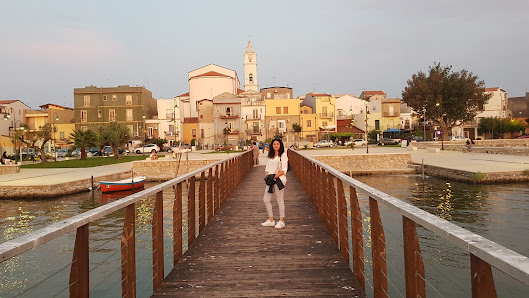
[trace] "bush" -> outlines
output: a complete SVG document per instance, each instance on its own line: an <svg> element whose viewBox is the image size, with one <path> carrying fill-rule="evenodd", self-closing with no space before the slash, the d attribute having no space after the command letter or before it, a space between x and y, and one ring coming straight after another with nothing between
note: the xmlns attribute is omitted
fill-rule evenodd
<svg viewBox="0 0 529 298"><path fill-rule="evenodd" d="M476 172L471 175L471 179L475 181L480 181L487 177L487 175L481 172Z"/></svg>

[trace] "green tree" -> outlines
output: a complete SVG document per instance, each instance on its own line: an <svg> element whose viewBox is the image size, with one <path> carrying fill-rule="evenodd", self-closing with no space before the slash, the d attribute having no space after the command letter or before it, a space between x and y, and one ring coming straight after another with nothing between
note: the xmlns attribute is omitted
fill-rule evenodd
<svg viewBox="0 0 529 298"><path fill-rule="evenodd" d="M302 130L301 124L300 126L298 123L294 123L293 125L292 123L292 128L295 134L295 141L297 142L299 139L299 134Z"/></svg>
<svg viewBox="0 0 529 298"><path fill-rule="evenodd" d="M371 139L375 140L377 139L377 135L378 135L382 132L379 130L374 129L368 132L368 140Z"/></svg>
<svg viewBox="0 0 529 298"><path fill-rule="evenodd" d="M47 161L47 157L44 149L47 143L52 140L52 136L53 130L52 126L50 124L46 124L42 126L37 130L30 130L30 127L25 124L23 125L24 129L23 139L22 141L26 146L30 148L34 148L36 152L40 155L41 162L46 163Z"/></svg>
<svg viewBox="0 0 529 298"><path fill-rule="evenodd" d="M150 139L146 142L158 145L161 148L165 147L164 146L164 144L168 143L168 140L164 138L164 139L157 138L154 138Z"/></svg>
<svg viewBox="0 0 529 298"><path fill-rule="evenodd" d="M99 139L101 145L111 146L114 157L114 159L119 159L119 147L126 143L130 138L130 131L125 127L115 122L112 122L108 125L99 127Z"/></svg>
<svg viewBox="0 0 529 298"><path fill-rule="evenodd" d="M96 133L91 130L85 130L87 131L79 130L75 130L74 132L70 134L70 136L73 141L74 146L78 148L80 148L81 154L81 159L86 159L86 148L97 146L98 142L98 137Z"/></svg>
<svg viewBox="0 0 529 298"><path fill-rule="evenodd" d="M443 139L448 135L448 131L458 124L463 121L472 121L480 108L490 100L491 94L485 94L485 82L472 73L466 70L462 70L458 72L453 72L451 66L442 66L438 63L430 67L427 74L421 71L412 75L411 79L407 81L407 85L402 93L402 100L415 111L421 112L426 111L425 120L437 120L441 128Z"/></svg>

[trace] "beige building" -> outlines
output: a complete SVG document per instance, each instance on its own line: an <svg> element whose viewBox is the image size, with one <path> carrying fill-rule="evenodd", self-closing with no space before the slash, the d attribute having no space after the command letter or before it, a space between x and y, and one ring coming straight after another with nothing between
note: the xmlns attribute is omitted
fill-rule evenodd
<svg viewBox="0 0 529 298"><path fill-rule="evenodd" d="M266 139L273 139L275 135L280 134L283 136L283 141L288 144L294 141L295 135L291 125L295 123L300 123L300 101L291 97L288 99L265 99L265 117Z"/></svg>
<svg viewBox="0 0 529 298"><path fill-rule="evenodd" d="M242 127L241 106L241 98L240 98L233 94L227 93L223 93L213 98L213 112L215 132L215 144L223 144L225 139L227 139L227 143L237 146L241 143L242 139L241 131ZM225 129L229 129L228 134L223 133Z"/></svg>
<svg viewBox="0 0 529 298"><path fill-rule="evenodd" d="M313 111L311 107L307 106L301 105L300 110L300 124L302 129L300 137L304 140L314 142L317 140L319 129L317 126L317 115Z"/></svg>
<svg viewBox="0 0 529 298"><path fill-rule="evenodd" d="M213 104L213 100L208 99L204 99L197 102L198 110L198 140L202 146L206 146L206 148L210 148L215 145L215 128L213 112L214 105Z"/></svg>

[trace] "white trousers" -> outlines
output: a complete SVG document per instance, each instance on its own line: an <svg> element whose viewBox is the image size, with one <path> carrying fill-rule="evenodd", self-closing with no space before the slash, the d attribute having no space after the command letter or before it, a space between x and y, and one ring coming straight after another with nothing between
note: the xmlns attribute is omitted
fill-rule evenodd
<svg viewBox="0 0 529 298"><path fill-rule="evenodd" d="M265 191L263 199L265 205L267 210L268 216L273 218L273 211L271 201L273 195L275 196L279 207L280 218L284 218L285 216L285 210L284 197L285 187L281 190L279 190L277 185L273 185L273 193L268 193L269 186L268 185L265 187Z"/></svg>

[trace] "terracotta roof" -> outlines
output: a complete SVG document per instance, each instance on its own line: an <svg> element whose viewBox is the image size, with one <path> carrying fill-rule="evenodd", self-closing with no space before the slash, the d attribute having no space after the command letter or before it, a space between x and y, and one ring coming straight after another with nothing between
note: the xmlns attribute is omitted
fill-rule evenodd
<svg viewBox="0 0 529 298"><path fill-rule="evenodd" d="M504 90L499 87L492 87L490 88L485 88L485 92L500 91L506 92L504 91L506 90Z"/></svg>
<svg viewBox="0 0 529 298"><path fill-rule="evenodd" d="M237 94L239 94L244 92L246 91L238 88L237 90Z"/></svg>
<svg viewBox="0 0 529 298"><path fill-rule="evenodd" d="M387 95L382 91L378 90L376 91L363 91L364 95Z"/></svg>
<svg viewBox="0 0 529 298"><path fill-rule="evenodd" d="M19 100L0 100L0 104L9 104L17 101Z"/></svg>
<svg viewBox="0 0 529 298"><path fill-rule="evenodd" d="M176 96L179 97L189 96L189 92Z"/></svg>
<svg viewBox="0 0 529 298"><path fill-rule="evenodd" d="M229 77L231 77L214 71L210 71L196 76L193 77L199 77L216 76Z"/></svg>
<svg viewBox="0 0 529 298"><path fill-rule="evenodd" d="M328 96L330 97L331 95L323 93L308 93L308 95L311 95L315 97L319 97Z"/></svg>
<svg viewBox="0 0 529 298"><path fill-rule="evenodd" d="M72 108L66 107L60 105L48 103L49 104L46 104L39 106L41 109L45 109L50 107L48 106L54 106L60 108L69 110L73 110Z"/></svg>
<svg viewBox="0 0 529 298"><path fill-rule="evenodd" d="M206 101L214 101L211 99L200 99L202 100L197 100L197 102Z"/></svg>

